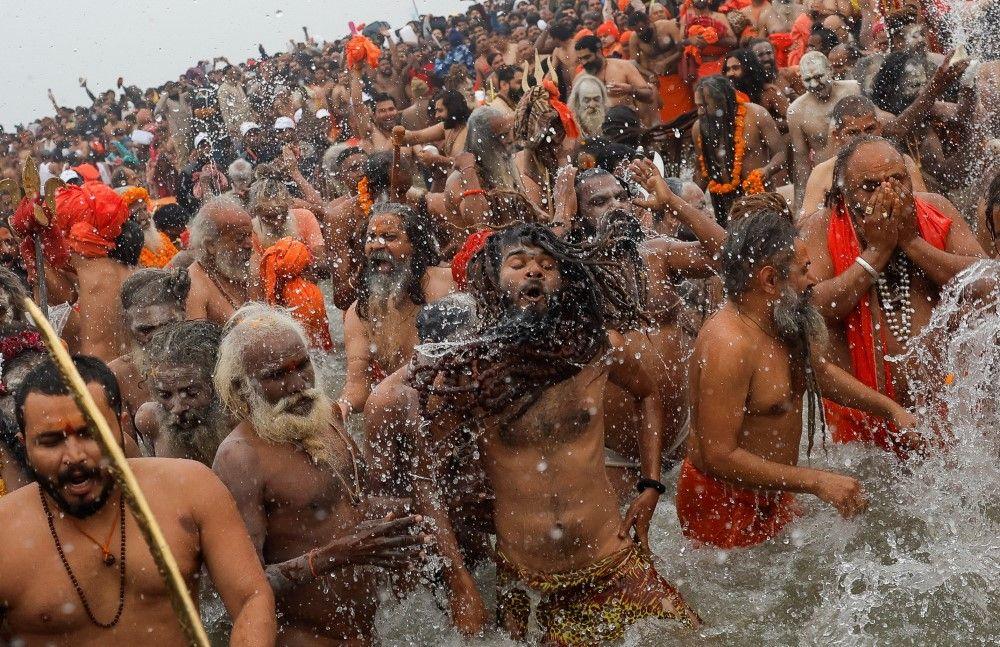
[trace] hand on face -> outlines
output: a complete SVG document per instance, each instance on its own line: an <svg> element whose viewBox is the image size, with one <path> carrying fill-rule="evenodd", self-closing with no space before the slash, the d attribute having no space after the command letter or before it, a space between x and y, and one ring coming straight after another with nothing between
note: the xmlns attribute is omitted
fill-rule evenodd
<svg viewBox="0 0 1000 647"><path fill-rule="evenodd" d="M893 216L896 199L887 183L883 182L875 191L868 201L861 216L860 228L862 236L868 246L880 250L890 250L895 248L898 238L898 226Z"/></svg>

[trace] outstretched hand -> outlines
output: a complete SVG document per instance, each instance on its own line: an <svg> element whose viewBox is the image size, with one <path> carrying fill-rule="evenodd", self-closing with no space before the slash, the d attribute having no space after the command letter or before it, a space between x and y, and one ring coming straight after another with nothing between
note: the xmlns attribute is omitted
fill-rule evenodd
<svg viewBox="0 0 1000 647"><path fill-rule="evenodd" d="M635 537L644 551L649 551L649 545L648 536L651 520L658 502L660 494L654 489L648 488L641 492L631 504L620 525L618 535L620 539L626 539L629 534L629 530L635 528Z"/></svg>

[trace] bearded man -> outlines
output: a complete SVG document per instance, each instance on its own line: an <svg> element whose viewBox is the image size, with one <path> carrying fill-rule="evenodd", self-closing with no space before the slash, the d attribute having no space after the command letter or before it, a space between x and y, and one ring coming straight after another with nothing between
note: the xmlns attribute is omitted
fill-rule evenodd
<svg viewBox="0 0 1000 647"><path fill-rule="evenodd" d="M123 282L120 296L122 309L132 345L132 351L113 360L109 366L121 386L124 407L128 415L126 429L130 434L134 433L133 418L141 405L151 399L147 381L143 379L147 358L146 347L154 333L165 325L183 320L185 316L185 304L190 288L190 278L187 269L166 270L147 268L138 271ZM146 439L136 437L140 443Z"/></svg>
<svg viewBox="0 0 1000 647"><path fill-rule="evenodd" d="M569 98L568 104L571 109L583 135L587 137L601 137L608 99L607 89L599 79L589 74L579 74L575 80Z"/></svg>
<svg viewBox="0 0 1000 647"><path fill-rule="evenodd" d="M776 123L766 109L739 96L729 80L720 76L712 76L701 80L696 87L695 100L698 110L698 118L693 129L695 150L698 161L698 167L695 177L697 184L709 191L717 220L721 224L727 222L729 209L735 200L746 193L762 192L772 178L784 169L787 150Z"/></svg>
<svg viewBox="0 0 1000 647"><path fill-rule="evenodd" d="M381 92L375 93L370 102L365 101L361 76L359 71L353 70L349 71L350 94L348 120L351 130L361 141L359 145L365 152L392 151L391 133L394 127L399 124L400 115L396 101L391 95Z"/></svg>
<svg viewBox="0 0 1000 647"><path fill-rule="evenodd" d="M363 258L358 277L357 301L345 312L344 335L347 369L347 379L338 403L344 411L345 420L350 413L362 411L373 386L404 364L410 357L418 341L414 321L421 306L444 296L455 289L450 270L439 266L440 259L432 231L414 209L394 203L382 203L372 208L365 231Z"/></svg>
<svg viewBox="0 0 1000 647"><path fill-rule="evenodd" d="M308 352L308 341L303 330L289 315L258 303L239 310L219 349L214 383L220 400L240 422L220 447L213 467L233 495L275 595L279 612L281 645L335 645L372 643L378 598L375 574L365 566L398 567L410 562L426 538L410 531L420 517L365 521L365 502L355 444L342 427L339 414L324 392Z"/></svg>
<svg viewBox="0 0 1000 647"><path fill-rule="evenodd" d="M143 378L151 395L151 401L141 405L135 415L135 424L141 438L147 442L147 455L195 460L211 467L219 445L233 428L211 384L221 337L219 326L206 321L182 321L164 326L151 337L147 345Z"/></svg>
<svg viewBox="0 0 1000 647"><path fill-rule="evenodd" d="M496 96L487 106L498 110L502 115L512 116L523 93L522 85L523 71L520 67L512 65L503 65L494 70L490 83L493 85Z"/></svg>
<svg viewBox="0 0 1000 647"><path fill-rule="evenodd" d="M807 404L808 454L812 451L816 426L822 424L820 390L831 398L893 421L901 427L914 427L916 419L889 398L868 388L823 357L827 336L823 318L810 301L813 283L807 251L786 213L758 211L733 222L722 252L722 277L728 298L720 311L701 328L691 362L690 389L692 400L691 437L678 483L677 512L684 534L697 542L727 549L755 545L772 538L795 517L793 493L809 493L834 506L847 519L864 510L866 503L860 484L852 477L798 465L803 421L803 393Z"/></svg>
<svg viewBox="0 0 1000 647"><path fill-rule="evenodd" d="M787 121L792 144L795 196L793 211L798 210L801 206L808 177L814 166L832 156L827 147L830 116L834 108L840 100L848 96L860 94L860 85L852 80L838 81L833 79L832 69L826 56L819 52L811 51L801 58L800 73L806 92L791 104L787 113Z"/></svg>
<svg viewBox="0 0 1000 647"><path fill-rule="evenodd" d="M36 481L0 498L0 514L5 521L0 532L7 546L0 558L0 606L6 637L23 644L134 644L183 645L188 643L172 607L170 593L104 456L58 367L48 360L30 372L14 397L27 464ZM275 628L274 600L231 496L210 470L190 460L140 458L127 460L140 488L147 493L147 500L185 582L196 582L205 566L232 619L231 643L235 645L274 645ZM120 441L121 402L116 380L106 366L95 358L76 356L73 361L97 407ZM103 545L94 537L108 538Z"/></svg>
<svg viewBox="0 0 1000 647"><path fill-rule="evenodd" d="M557 171L573 150L580 133L572 112L559 98L558 92L551 81L545 81L543 85L532 87L522 98L515 115L514 136L524 148L513 156L524 195L532 205L537 205L543 213L552 214L554 209L553 193Z"/></svg>
<svg viewBox="0 0 1000 647"><path fill-rule="evenodd" d="M244 206L236 199L222 196L213 198L204 204L190 224L190 246L194 251L196 261L189 266L191 287L186 306L186 319L206 319L220 326L241 306L252 299L256 291L258 263L253 262L253 230L251 217Z"/></svg>
<svg viewBox="0 0 1000 647"><path fill-rule="evenodd" d="M902 154L886 139L864 135L847 145L835 158L832 187L825 207L807 220L803 233L816 282L814 302L831 327L832 334L828 357L868 386L907 406L914 404L909 381L918 368L913 360L891 366L887 358L902 355L907 345L929 323L944 284L985 255L965 221L944 197L931 193L914 193ZM833 428L833 439L838 442L862 441L902 455L920 447L923 440L855 410L828 403L827 418Z"/></svg>
<svg viewBox="0 0 1000 647"><path fill-rule="evenodd" d="M597 644L620 639L628 623L644 617L670 618L690 627L700 622L673 588L657 574L645 552L649 521L663 487L659 483L662 415L647 367L625 350L625 340L615 329L631 330L641 320L642 294L635 269L626 263L635 246L617 230L600 229L594 243L572 245L560 241L545 225L523 224L493 234L469 265L470 291L476 299L479 319L470 339L453 342L429 364L415 369L411 383L420 394L422 420L434 438L471 426L495 497L498 573L498 619L515 640L525 640L534 593L543 643ZM604 392L611 381L639 400L643 421L642 478L636 486L640 493L623 519L604 467ZM446 515L433 491L433 461L427 460L416 483L418 499L438 525L438 548L446 559L445 577L451 592L452 614L459 627L474 623L483 604L459 552ZM417 446L417 456L433 456L429 448Z"/></svg>

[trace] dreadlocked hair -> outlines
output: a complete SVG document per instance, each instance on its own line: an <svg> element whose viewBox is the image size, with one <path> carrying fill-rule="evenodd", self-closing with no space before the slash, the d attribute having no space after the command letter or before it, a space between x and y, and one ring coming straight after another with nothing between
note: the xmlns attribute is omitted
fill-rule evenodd
<svg viewBox="0 0 1000 647"><path fill-rule="evenodd" d="M727 78L720 76L711 76L703 78L697 85L695 92L703 92L710 97L718 108L716 114L699 119L703 154L710 179L720 182L730 182L729 174L733 166L734 150L734 135L737 111L737 103L735 90L732 84Z"/></svg>
<svg viewBox="0 0 1000 647"><path fill-rule="evenodd" d="M398 203L382 202L373 206L368 219L359 232L361 241L367 233L368 225L372 219L381 214L392 214L398 217L413 250L412 255L408 260L412 274L406 286L406 293L414 304L420 305L426 303L422 288L422 279L428 268L438 265L441 259L435 234L429 220L420 216L412 207ZM367 282L363 280L369 264L368 259L362 254L363 261L358 269L357 292L357 313L360 319L367 321L369 316L369 301L370 295ZM364 243L355 242L356 249L363 249Z"/></svg>
<svg viewBox="0 0 1000 647"><path fill-rule="evenodd" d="M466 340L447 343L432 362L411 368L410 383L419 395L422 416L427 420L429 399L434 396L441 398L440 411L473 411L478 416L503 415L505 425L516 420L534 404L546 388L572 377L608 348L608 329L629 330L645 321L645 272L623 266L637 259L638 247L626 222L619 218L608 218L594 238L579 244L559 239L546 226L529 222L495 233L469 263L469 289L475 299L478 316L477 327ZM544 314L518 311L499 280L504 251L517 244L540 249L557 261L562 285Z"/></svg>
<svg viewBox="0 0 1000 647"><path fill-rule="evenodd" d="M161 328L151 338L147 349L148 359L147 366L151 370L163 365L170 364L197 367L205 378L211 379L216 363L218 351L222 336L221 328L215 324L204 320L173 322Z"/></svg>

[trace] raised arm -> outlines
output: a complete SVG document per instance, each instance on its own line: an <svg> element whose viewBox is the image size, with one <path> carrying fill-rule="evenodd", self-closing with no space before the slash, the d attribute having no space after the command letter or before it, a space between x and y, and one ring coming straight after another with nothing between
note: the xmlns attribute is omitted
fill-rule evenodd
<svg viewBox="0 0 1000 647"><path fill-rule="evenodd" d="M348 123L355 135L363 139L370 138L374 128L372 111L363 99L363 86L360 69L350 69L348 73L350 93L349 98Z"/></svg>
<svg viewBox="0 0 1000 647"><path fill-rule="evenodd" d="M445 137L445 128L443 122L438 123L423 129L414 131L406 131L402 141L403 145L412 145L429 144L443 140Z"/></svg>

